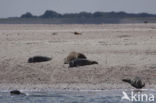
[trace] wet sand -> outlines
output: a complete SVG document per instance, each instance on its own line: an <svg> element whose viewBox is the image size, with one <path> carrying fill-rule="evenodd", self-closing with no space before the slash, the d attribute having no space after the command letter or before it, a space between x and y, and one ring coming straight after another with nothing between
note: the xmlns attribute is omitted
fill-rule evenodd
<svg viewBox="0 0 156 103"><path fill-rule="evenodd" d="M90 25L46 25L38 24L34 25L22 24L0 24L0 86L0 90L21 89L28 90L47 90L51 89L66 90L92 90L115 89L125 89L132 88L130 85L121 81L122 78L132 77L139 76L145 80L146 84L146 88L156 88L156 79L155 81L156 73L156 24L112 24ZM88 59L97 61L100 64L96 65L85 66L74 68L68 68L68 65L63 63L63 60L71 51L75 51L83 53L87 56ZM37 55L52 57L51 61L39 63L27 63L28 58ZM74 35L74 32L81 32L83 35Z"/></svg>

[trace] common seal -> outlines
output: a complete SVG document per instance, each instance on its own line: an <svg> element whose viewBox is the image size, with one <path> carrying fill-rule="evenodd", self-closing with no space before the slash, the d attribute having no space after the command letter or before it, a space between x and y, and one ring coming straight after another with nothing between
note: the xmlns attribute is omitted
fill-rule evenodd
<svg viewBox="0 0 156 103"><path fill-rule="evenodd" d="M75 51L71 52L70 52L68 56L64 59L64 64L67 64L71 61L78 58L84 59L88 59L87 58L84 54L77 52L73 52Z"/></svg>
<svg viewBox="0 0 156 103"><path fill-rule="evenodd" d="M52 58L47 57L43 56L35 56L33 57L32 57L28 59L28 63L34 63L39 62L43 62L51 60Z"/></svg>
<svg viewBox="0 0 156 103"><path fill-rule="evenodd" d="M9 92L11 93L9 94L14 95L26 95L18 90L13 90Z"/></svg>
<svg viewBox="0 0 156 103"><path fill-rule="evenodd" d="M96 64L98 64L98 62L85 59L84 59L79 58L75 59L69 62L69 67L73 67L82 66Z"/></svg>
<svg viewBox="0 0 156 103"><path fill-rule="evenodd" d="M130 86L136 87L134 88L140 89L144 87L145 85L145 84L141 79L140 77L136 77L133 79L126 78L128 79L122 79L122 81L126 82L130 84L132 85Z"/></svg>
<svg viewBox="0 0 156 103"><path fill-rule="evenodd" d="M81 35L83 33L78 32L74 32L75 35Z"/></svg>

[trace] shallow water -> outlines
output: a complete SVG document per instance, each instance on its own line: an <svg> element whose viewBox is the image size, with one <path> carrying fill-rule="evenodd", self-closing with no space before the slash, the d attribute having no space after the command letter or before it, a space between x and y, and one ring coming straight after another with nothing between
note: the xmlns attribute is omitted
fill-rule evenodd
<svg viewBox="0 0 156 103"><path fill-rule="evenodd" d="M124 92L121 90L110 90L108 91L57 91L39 92L27 92L25 91L23 92L27 94L25 95L10 95L10 93L8 92L0 92L0 103L156 103L156 99L154 97L155 101L154 102L146 101L137 102L125 100L121 100L122 96L123 96L122 92ZM154 94L152 95L156 96L156 91L151 90L149 91L144 91L139 93L143 93L148 94ZM131 90L127 91L125 91L129 96L131 94Z"/></svg>

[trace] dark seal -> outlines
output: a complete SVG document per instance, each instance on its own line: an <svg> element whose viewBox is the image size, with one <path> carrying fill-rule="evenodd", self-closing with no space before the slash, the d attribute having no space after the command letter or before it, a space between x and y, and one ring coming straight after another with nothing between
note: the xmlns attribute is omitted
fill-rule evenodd
<svg viewBox="0 0 156 103"><path fill-rule="evenodd" d="M28 59L28 63L32 63L43 62L49 61L53 58L42 56L35 56L33 57L32 57Z"/></svg>
<svg viewBox="0 0 156 103"><path fill-rule="evenodd" d="M144 87L145 87L145 83L142 81L140 77L136 77L133 79L128 79L130 78L126 79L122 79L123 82L127 82L128 83L132 85L130 86L136 87L134 88L140 89Z"/></svg>
<svg viewBox="0 0 156 103"><path fill-rule="evenodd" d="M9 94L14 95L26 95L18 90L13 90L9 92L11 93Z"/></svg>
<svg viewBox="0 0 156 103"><path fill-rule="evenodd" d="M69 62L69 67L74 67L83 66L87 65L98 64L98 62L85 59L81 59L77 58L79 59L75 59Z"/></svg>

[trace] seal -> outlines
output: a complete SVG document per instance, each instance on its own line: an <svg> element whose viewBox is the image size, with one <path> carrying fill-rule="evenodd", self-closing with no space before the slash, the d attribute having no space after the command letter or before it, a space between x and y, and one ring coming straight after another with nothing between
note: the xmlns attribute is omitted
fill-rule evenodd
<svg viewBox="0 0 156 103"><path fill-rule="evenodd" d="M74 67L83 66L87 65L98 64L98 62L85 59L84 59L79 58L75 59L69 62L69 67Z"/></svg>
<svg viewBox="0 0 156 103"><path fill-rule="evenodd" d="M76 52L72 51L74 52L70 52L68 56L65 58L64 59L64 64L69 64L69 62L75 59L79 58L83 59L87 59L87 58L84 54L77 52Z"/></svg>
<svg viewBox="0 0 156 103"><path fill-rule="evenodd" d="M36 56L32 57L28 59L28 63L33 63L42 62L49 61L53 58L51 58L43 56Z"/></svg>
<svg viewBox="0 0 156 103"><path fill-rule="evenodd" d="M78 32L74 32L75 35L81 35L83 33Z"/></svg>
<svg viewBox="0 0 156 103"><path fill-rule="evenodd" d="M144 87L145 87L145 83L142 81L140 77L136 77L133 79L126 78L128 79L122 79L123 82L127 82L128 83L132 85L130 86L136 87L134 88L140 89Z"/></svg>
<svg viewBox="0 0 156 103"><path fill-rule="evenodd" d="M9 94L14 95L26 95L18 90L13 90L9 92L11 93Z"/></svg>

